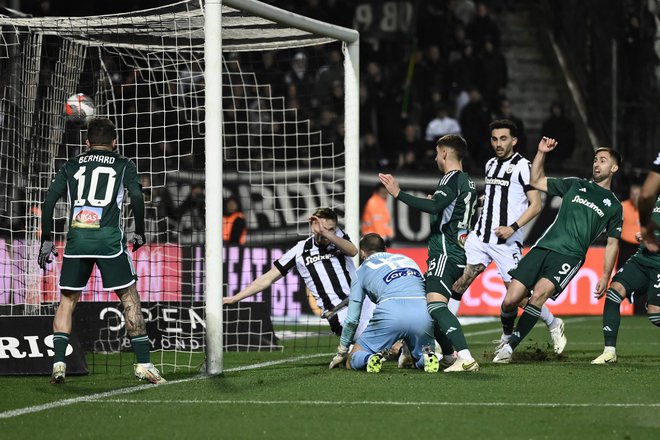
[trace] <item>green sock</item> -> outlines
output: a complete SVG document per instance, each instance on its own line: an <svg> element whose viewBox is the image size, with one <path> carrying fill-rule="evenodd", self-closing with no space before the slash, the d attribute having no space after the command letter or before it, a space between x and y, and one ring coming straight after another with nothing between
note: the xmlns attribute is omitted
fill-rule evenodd
<svg viewBox="0 0 660 440"><path fill-rule="evenodd" d="M513 331L517 314L517 309L511 312L506 312L501 307L500 314L500 318L502 325L503 333L506 335L511 335Z"/></svg>
<svg viewBox="0 0 660 440"><path fill-rule="evenodd" d="M435 320L433 327L435 340L438 342L442 350L442 355L452 355L454 351L454 348L451 342L444 333L439 327Z"/></svg>
<svg viewBox="0 0 660 440"><path fill-rule="evenodd" d="M53 335L54 362L65 362L66 350L68 343L69 337L69 333L58 332L54 332Z"/></svg>
<svg viewBox="0 0 660 440"><path fill-rule="evenodd" d="M427 306L429 313L442 332L451 342L454 348L458 351L460 351L468 348L460 323L454 314L450 312L445 302L430 302Z"/></svg>
<svg viewBox="0 0 660 440"><path fill-rule="evenodd" d="M533 329L539 318L541 313L541 309L529 303L524 309L524 311L519 320L517 326L514 330L509 344L514 350L519 344L529 333Z"/></svg>
<svg viewBox="0 0 660 440"><path fill-rule="evenodd" d="M614 289L610 288L607 291L604 305L603 316L603 323L604 345L614 347L616 346L617 338L621 319L620 312L620 304L623 299Z"/></svg>
<svg viewBox="0 0 660 440"><path fill-rule="evenodd" d="M150 363L150 342L146 334L131 338L131 342L134 352L136 356L137 363Z"/></svg>

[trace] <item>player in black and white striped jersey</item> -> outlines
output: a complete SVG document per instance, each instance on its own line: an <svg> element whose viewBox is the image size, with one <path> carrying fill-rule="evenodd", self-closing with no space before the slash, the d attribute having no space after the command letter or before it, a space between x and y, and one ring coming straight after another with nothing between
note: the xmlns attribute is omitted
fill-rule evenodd
<svg viewBox="0 0 660 440"><path fill-rule="evenodd" d="M510 120L503 119L491 122L489 128L491 136L491 145L496 155L488 161L485 168L485 192L481 214L473 231L471 231L465 244L467 263L463 276L455 282L452 291L456 295L453 309L457 311L461 296L478 275L494 260L504 284L508 287L511 280L509 271L515 268L522 257L523 232L521 228L535 217L541 210L541 198L539 192L529 185L531 163L521 155L513 150L517 142L517 126ZM544 304L541 313L541 318L548 326L555 351L558 355L564 350L566 343L563 320L554 317ZM501 336L498 347L509 341L506 335Z"/></svg>
<svg viewBox="0 0 660 440"><path fill-rule="evenodd" d="M337 227L337 215L331 208L318 208L310 218L312 233L308 238L300 241L275 262L272 269L259 277L235 296L223 299L223 304L232 304L265 290L295 267L313 296L319 308L327 315L332 330L336 335L341 335L343 321L347 313L346 306L333 314L328 313L336 309L349 296L351 281L356 275L356 268L352 259L358 251L343 230ZM370 301L364 305L357 333L362 333L373 312L374 306Z"/></svg>

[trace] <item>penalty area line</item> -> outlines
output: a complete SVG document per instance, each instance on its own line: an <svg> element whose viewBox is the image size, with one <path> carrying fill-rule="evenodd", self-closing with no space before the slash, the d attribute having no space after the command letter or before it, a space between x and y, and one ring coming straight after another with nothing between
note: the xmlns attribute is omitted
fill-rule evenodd
<svg viewBox="0 0 660 440"><path fill-rule="evenodd" d="M51 402L44 404L26 407L8 411L0 412L0 419L7 419L23 415L36 413L52 409L59 408L84 402L95 402L121 395L125 395L144 390L154 389L156 386L151 384L145 384L136 386L123 388L110 391ZM333 355L335 353L323 353L321 354L306 355L274 361L260 363L227 369L222 372L234 372L262 368L285 363L320 357L325 357ZM178 384L198 380L207 379L214 376L197 375L192 377L169 381L156 387Z"/></svg>

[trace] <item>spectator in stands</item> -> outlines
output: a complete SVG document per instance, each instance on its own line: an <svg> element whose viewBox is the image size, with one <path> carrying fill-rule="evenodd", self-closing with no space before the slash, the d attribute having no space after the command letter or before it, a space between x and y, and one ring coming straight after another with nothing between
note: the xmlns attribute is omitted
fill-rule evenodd
<svg viewBox="0 0 660 440"><path fill-rule="evenodd" d="M421 169L420 160L425 154L425 147L424 143L419 136L420 129L418 125L410 123L408 123L404 126L402 139L398 149L399 151L398 160L396 166L396 170L407 171L416 171Z"/></svg>
<svg viewBox="0 0 660 440"><path fill-rule="evenodd" d="M425 133L425 141L433 143L439 138L445 135L451 134L452 135L461 135L461 127L456 119L449 116L449 107L445 104L439 104L436 109L435 116L427 125Z"/></svg>
<svg viewBox="0 0 660 440"><path fill-rule="evenodd" d="M503 98L500 102L499 110L496 114L496 119L507 119L513 122L518 127L517 134L518 141L516 145L516 149L521 155L525 156L527 141L523 121L513 114L512 102L507 98Z"/></svg>
<svg viewBox="0 0 660 440"><path fill-rule="evenodd" d="M485 164L492 152L490 145L490 134L489 125L491 121L491 114L487 104L482 98L481 94L476 87L470 87L468 93L469 101L463 109L460 115L460 122L463 135L467 143L469 156L465 166L468 169L474 169L483 170Z"/></svg>
<svg viewBox="0 0 660 440"><path fill-rule="evenodd" d="M391 215L387 205L389 194L383 183L379 183L374 189L372 195L365 205L361 221L361 235L364 236L370 233L375 233L382 237L388 247L389 247L394 236Z"/></svg>
<svg viewBox="0 0 660 440"><path fill-rule="evenodd" d="M380 166L385 167L389 167L392 162L389 158L385 156L379 144L376 136L373 133L369 132L362 136L361 135L360 150L360 160L361 168L374 169Z"/></svg>
<svg viewBox="0 0 660 440"><path fill-rule="evenodd" d="M432 88L440 91L444 97L448 95L451 82L451 74L448 63L448 57L445 57L439 46L434 44L428 47L421 64L418 68L420 71L420 81L425 89Z"/></svg>
<svg viewBox="0 0 660 440"><path fill-rule="evenodd" d="M178 211L178 215L180 231L187 234L203 233L206 229L205 224L205 193L203 184L199 183L194 183L191 187L189 195L181 204Z"/></svg>
<svg viewBox="0 0 660 440"><path fill-rule="evenodd" d="M317 103L312 102L313 73L308 70L307 56L304 52L300 51L294 54L291 64L291 68L285 75L285 81L287 85L295 85L296 89L296 96L300 105L304 108L308 108L311 106L315 106Z"/></svg>
<svg viewBox="0 0 660 440"><path fill-rule="evenodd" d="M167 242L171 242L176 240L177 220L178 213L171 196L170 192L166 187L161 185L157 186L153 185L149 174L142 174L140 178L145 204L145 220L147 223L147 233L155 235L152 237L148 237L148 240L162 243ZM150 222L156 223L151 227Z"/></svg>
<svg viewBox="0 0 660 440"><path fill-rule="evenodd" d="M225 201L225 206L223 210L223 243L226 245L243 245L246 243L247 235L247 224L238 200L235 196L230 196Z"/></svg>
<svg viewBox="0 0 660 440"><path fill-rule="evenodd" d="M541 132L546 136L557 140L558 144L555 148L555 153L547 157L547 169L554 171L560 170L567 160L572 156L575 146L575 129L573 121L566 116L564 105L561 101L555 101L551 104L550 111L550 115L543 123Z"/></svg>
<svg viewBox="0 0 660 440"><path fill-rule="evenodd" d="M466 30L468 38L473 42L478 50L485 49L485 43L487 40L491 41L494 46L499 47L500 43L500 30L497 24L490 15L489 9L485 2L481 1L476 4L476 15L473 20L469 23Z"/></svg>
<svg viewBox="0 0 660 440"><path fill-rule="evenodd" d="M255 65L255 74L258 84L267 84L271 86L271 95L277 97L284 95L284 86L285 88L284 74L277 64L275 57L276 51L261 51L259 60Z"/></svg>
<svg viewBox="0 0 660 440"><path fill-rule="evenodd" d="M505 88L508 83L508 73L506 59L499 49L491 39L487 38L484 42L483 49L479 54L477 60L477 72L481 72L476 78L479 88L488 104L491 109L495 109L499 107L499 101L505 94Z"/></svg>

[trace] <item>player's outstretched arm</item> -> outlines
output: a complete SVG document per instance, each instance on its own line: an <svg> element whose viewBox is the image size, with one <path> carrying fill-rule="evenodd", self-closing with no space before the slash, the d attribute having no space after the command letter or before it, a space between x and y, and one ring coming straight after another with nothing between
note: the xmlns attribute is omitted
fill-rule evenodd
<svg viewBox="0 0 660 440"><path fill-rule="evenodd" d="M558 143L555 139L543 136L539 142L537 152L532 163L530 174L530 185L539 190L547 192L547 179L544 168L545 158L546 154L553 150L557 145Z"/></svg>
<svg viewBox="0 0 660 440"><path fill-rule="evenodd" d="M274 267L256 279L244 289L234 296L223 298L223 304L233 304L243 299L256 294L271 286L271 285L282 277L282 275L276 267Z"/></svg>
<svg viewBox="0 0 660 440"><path fill-rule="evenodd" d="M596 290L593 295L597 298L602 297L605 293L609 283L616 260L619 248L619 239L611 237L608 237L604 257L604 266L603 273L596 286Z"/></svg>

